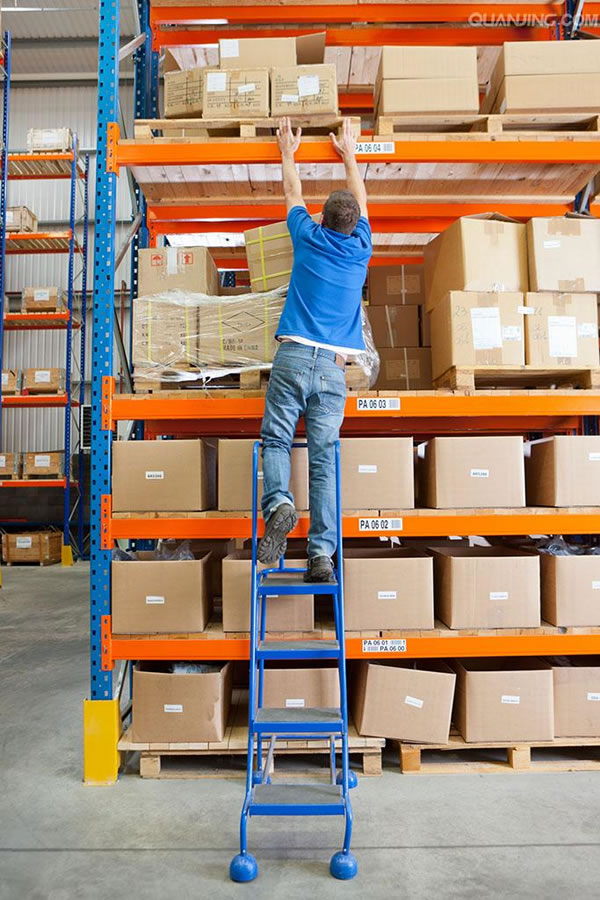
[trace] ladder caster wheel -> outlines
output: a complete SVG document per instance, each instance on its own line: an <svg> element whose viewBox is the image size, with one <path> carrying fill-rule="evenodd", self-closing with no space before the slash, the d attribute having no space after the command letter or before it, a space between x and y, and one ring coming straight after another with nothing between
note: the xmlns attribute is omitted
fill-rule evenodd
<svg viewBox="0 0 600 900"><path fill-rule="evenodd" d="M256 860L252 855L245 853L240 853L235 856L231 862L229 871L231 880L235 882L242 883L250 882L256 878L258 874L258 865Z"/></svg>
<svg viewBox="0 0 600 900"><path fill-rule="evenodd" d="M357 873L358 867L357 861L354 855L348 851L338 851L332 857L330 863L330 872L333 877L340 880L349 880L355 877Z"/></svg>
<svg viewBox="0 0 600 900"><path fill-rule="evenodd" d="M355 772L349 769L348 776L348 787L351 789L358 787L358 780L357 776ZM343 782L343 773L340 771L337 776L336 781L337 786L341 786Z"/></svg>

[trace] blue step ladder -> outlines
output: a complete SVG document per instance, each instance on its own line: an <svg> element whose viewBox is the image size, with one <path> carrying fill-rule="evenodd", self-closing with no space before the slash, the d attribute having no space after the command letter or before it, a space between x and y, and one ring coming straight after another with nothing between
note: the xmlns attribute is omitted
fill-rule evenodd
<svg viewBox="0 0 600 900"><path fill-rule="evenodd" d="M248 747L246 793L240 821L240 851L230 863L230 877L235 882L253 881L259 873L256 859L247 851L247 823L250 816L344 816L345 830L342 850L335 853L330 862L330 873L342 881L353 878L357 872L357 861L350 851L352 820L350 789L357 784L356 775L349 770L346 668L344 637L343 563L340 467L340 443L335 443L335 472L336 486L338 566L334 571L334 583L308 583L303 580L306 569L286 567L283 556L277 567L257 571L258 465L260 444L257 440L253 449L251 642L250 656ZM296 661L317 660L336 660L339 672L340 708L263 708L263 686L265 661ZM336 640L266 640L266 610L268 598L301 594L332 596L336 636ZM270 776L277 740L322 740L329 737L331 774L330 783L304 784L273 783ZM341 772L336 769L336 741L341 745ZM263 742L269 747L263 761ZM306 447L306 442L297 442L293 447Z"/></svg>

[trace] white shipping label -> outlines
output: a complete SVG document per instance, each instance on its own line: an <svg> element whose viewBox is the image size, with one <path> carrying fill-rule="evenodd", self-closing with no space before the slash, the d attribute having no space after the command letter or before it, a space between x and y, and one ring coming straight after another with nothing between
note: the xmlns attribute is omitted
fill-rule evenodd
<svg viewBox="0 0 600 900"><path fill-rule="evenodd" d="M145 473L146 480L164 480L164 471L158 470L147 470Z"/></svg>
<svg viewBox="0 0 600 900"><path fill-rule="evenodd" d="M237 90L239 94L245 94L253 92L256 88L256 83L245 83L247 84L239 85Z"/></svg>
<svg viewBox="0 0 600 900"><path fill-rule="evenodd" d="M183 704L164 704L163 708L165 713L183 713Z"/></svg>
<svg viewBox="0 0 600 900"><path fill-rule="evenodd" d="M378 591L378 600L389 600L393 599L393 600L397 599L397 591Z"/></svg>
<svg viewBox="0 0 600 900"><path fill-rule="evenodd" d="M51 372L48 370L36 370L34 376L34 383L50 383L51 379Z"/></svg>
<svg viewBox="0 0 600 900"><path fill-rule="evenodd" d="M502 329L502 337L503 341L508 342L521 342L522 338L522 330L520 326L504 326Z"/></svg>
<svg viewBox="0 0 600 900"><path fill-rule="evenodd" d="M146 595L145 599L146 605L164 605L165 601L165 597L158 595Z"/></svg>
<svg viewBox="0 0 600 900"><path fill-rule="evenodd" d="M595 590L600 590L600 580L592 580L592 589Z"/></svg>
<svg viewBox="0 0 600 900"><path fill-rule="evenodd" d="M370 532L397 531L402 531L403 527L403 518L359 518L359 531Z"/></svg>
<svg viewBox="0 0 600 900"><path fill-rule="evenodd" d="M593 323L587 323L579 323L577 331L579 337L591 337L593 338L598 336L598 327Z"/></svg>
<svg viewBox="0 0 600 900"><path fill-rule="evenodd" d="M220 42L220 56L223 58L235 58L239 57L239 39L222 39Z"/></svg>
<svg viewBox="0 0 600 900"><path fill-rule="evenodd" d="M38 302L49 301L50 297L50 292L48 289L38 288L39 289L34 289L33 296L34 301Z"/></svg>
<svg viewBox="0 0 600 900"><path fill-rule="evenodd" d="M489 478L489 469L484 469L480 468L478 469L470 469L470 477L475 478Z"/></svg>
<svg viewBox="0 0 600 900"><path fill-rule="evenodd" d="M378 470L377 465L364 464L362 465L358 465L358 472L361 474L376 474Z"/></svg>
<svg viewBox="0 0 600 900"><path fill-rule="evenodd" d="M470 310L473 339L473 347L477 350L494 349L502 347L502 339L500 313L498 307L478 307Z"/></svg>
<svg viewBox="0 0 600 900"><path fill-rule="evenodd" d="M299 99L298 95L294 94L281 94L281 103L298 103Z"/></svg>
<svg viewBox="0 0 600 900"><path fill-rule="evenodd" d="M543 249L558 249L561 247L561 243L560 239L549 239L543 241Z"/></svg>
<svg viewBox="0 0 600 900"><path fill-rule="evenodd" d="M21 537L17 536L16 541L16 545L17 549L28 549L32 547L32 537Z"/></svg>
<svg viewBox="0 0 600 900"><path fill-rule="evenodd" d="M363 639L362 644L362 649L363 653L404 653L407 649L407 644L406 639Z"/></svg>
<svg viewBox="0 0 600 900"><path fill-rule="evenodd" d="M6 456L4 455L0 455L0 468L5 468L6 466Z"/></svg>
<svg viewBox="0 0 600 900"><path fill-rule="evenodd" d="M489 594L489 598L491 601L508 600L509 598L509 592L505 591L490 591Z"/></svg>
<svg viewBox="0 0 600 900"><path fill-rule="evenodd" d="M406 695L404 701L405 704L421 709L425 702L421 699Z"/></svg>
<svg viewBox="0 0 600 900"><path fill-rule="evenodd" d="M177 247L165 247L166 259L166 268L168 276L173 276L179 274L179 261L178 263L179 252Z"/></svg>
<svg viewBox="0 0 600 900"><path fill-rule="evenodd" d="M516 705L520 704L520 696L512 695L501 695L501 703L506 704L511 704Z"/></svg>
<svg viewBox="0 0 600 900"><path fill-rule="evenodd" d="M320 91L320 81L318 75L302 75L297 78L298 92L299 97L305 97L318 95Z"/></svg>
<svg viewBox="0 0 600 900"><path fill-rule="evenodd" d="M385 398L379 397L358 397L356 400L356 407L357 411L365 412L386 410L400 410L401 406L400 397L389 397Z"/></svg>
<svg viewBox="0 0 600 900"><path fill-rule="evenodd" d="M35 454L34 459L34 467L44 468L48 468L51 463L49 454Z"/></svg>
<svg viewBox="0 0 600 900"><path fill-rule="evenodd" d="M224 92L227 88L227 71L221 72L209 72L206 76L206 87L207 93L218 92Z"/></svg>
<svg viewBox="0 0 600 900"><path fill-rule="evenodd" d="M590 701L596 702L600 702L600 693L594 692L588 692L587 695L587 700Z"/></svg>
<svg viewBox="0 0 600 900"><path fill-rule="evenodd" d="M600 461L600 452L589 452L588 456L588 460L591 461Z"/></svg>
<svg viewBox="0 0 600 900"><path fill-rule="evenodd" d="M286 698L285 705L286 708L305 708L305 702L304 698Z"/></svg>
<svg viewBox="0 0 600 900"><path fill-rule="evenodd" d="M1 379L1 384L3 385L7 385L8 383L8 373L6 372L2 372Z"/></svg>
<svg viewBox="0 0 600 900"><path fill-rule="evenodd" d="M389 154L395 153L395 142L391 141L358 141L355 145L355 153L368 155Z"/></svg>
<svg viewBox="0 0 600 900"><path fill-rule="evenodd" d="M535 314L535 308L533 307L528 307L519 305L517 308L517 312L523 315L531 315Z"/></svg>
<svg viewBox="0 0 600 900"><path fill-rule="evenodd" d="M577 337L576 316L548 316L548 325L549 355L554 358L572 358L577 356Z"/></svg>

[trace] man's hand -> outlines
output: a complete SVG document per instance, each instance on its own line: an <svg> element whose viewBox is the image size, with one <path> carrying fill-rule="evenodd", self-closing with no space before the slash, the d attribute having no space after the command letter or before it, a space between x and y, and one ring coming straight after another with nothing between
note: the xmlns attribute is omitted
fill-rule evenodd
<svg viewBox="0 0 600 900"><path fill-rule="evenodd" d="M276 132L278 143L282 156L289 155L293 156L300 146L302 130L298 128L296 134L294 134L289 117L283 117L280 121Z"/></svg>
<svg viewBox="0 0 600 900"><path fill-rule="evenodd" d="M334 147L344 161L355 158L355 151L356 139L352 131L350 119L345 118L343 123L342 134L338 140L334 133L330 133L330 137Z"/></svg>

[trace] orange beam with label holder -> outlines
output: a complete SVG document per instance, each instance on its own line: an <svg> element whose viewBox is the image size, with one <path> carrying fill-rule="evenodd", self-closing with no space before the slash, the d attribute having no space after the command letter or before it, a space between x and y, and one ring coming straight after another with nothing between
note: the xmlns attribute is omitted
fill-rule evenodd
<svg viewBox="0 0 600 900"><path fill-rule="evenodd" d="M37 329L43 328L48 329L62 329L67 327L70 316L68 310L64 312L50 313L6 313L4 317L4 326L5 330L14 330ZM73 328L78 328L81 324L77 321L73 321Z"/></svg>
<svg viewBox="0 0 600 900"><path fill-rule="evenodd" d="M35 478L30 480L26 479L0 480L0 488L60 488L64 489L66 486L66 478L56 479L41 479ZM76 486L78 482L71 482L71 486Z"/></svg>

